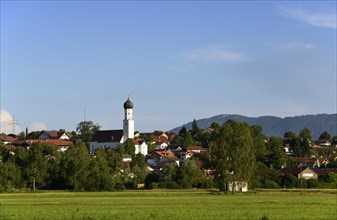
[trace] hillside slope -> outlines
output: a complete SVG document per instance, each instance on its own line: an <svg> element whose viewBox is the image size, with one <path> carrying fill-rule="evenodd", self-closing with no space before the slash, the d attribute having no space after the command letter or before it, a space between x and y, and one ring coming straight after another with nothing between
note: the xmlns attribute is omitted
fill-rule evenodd
<svg viewBox="0 0 337 220"><path fill-rule="evenodd" d="M263 133L268 136L276 136L283 137L284 133L288 131L292 131L298 135L301 129L307 127L311 132L313 139L317 139L324 130L328 131L332 136L337 135L337 114L326 114L308 115L282 118L273 116L249 117L244 116L240 115L230 115L219 115L208 118L197 120L198 127L204 129L209 127L213 122L217 122L221 125L230 119L233 119L241 122L245 122L251 125L260 125L263 129ZM188 123L173 129L171 131L178 133L182 127L186 127L187 129L191 129L192 122Z"/></svg>

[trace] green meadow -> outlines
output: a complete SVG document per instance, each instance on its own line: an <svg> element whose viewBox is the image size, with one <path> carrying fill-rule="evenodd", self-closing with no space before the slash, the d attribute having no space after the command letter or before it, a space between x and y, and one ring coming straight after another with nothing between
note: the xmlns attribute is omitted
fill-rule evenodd
<svg viewBox="0 0 337 220"><path fill-rule="evenodd" d="M299 191L253 191L246 193L239 193L232 195L221 194L215 191L197 190L152 190L150 191L137 190L133 191L113 192L86 192L44 191L32 193L16 193L0 194L0 219L64 219L176 219L262 219L266 220L291 219L323 219L321 220L337 219L337 198L336 191L329 190L311 191L306 190L302 193Z"/></svg>

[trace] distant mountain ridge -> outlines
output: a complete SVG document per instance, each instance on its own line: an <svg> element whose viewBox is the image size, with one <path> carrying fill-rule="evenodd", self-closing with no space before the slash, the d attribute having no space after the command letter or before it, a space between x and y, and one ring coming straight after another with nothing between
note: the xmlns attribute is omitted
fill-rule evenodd
<svg viewBox="0 0 337 220"><path fill-rule="evenodd" d="M284 118L273 116L248 117L240 115L230 114L223 114L208 118L196 120L199 128L204 129L210 127L213 122L216 122L221 125L231 119L239 121L248 123L250 126L255 125L260 125L263 129L263 133L267 136L274 136L283 137L285 132L290 131L299 134L300 130L306 127L311 131L312 138L317 140L323 131L328 131L332 137L333 136L337 135L337 114L324 114L308 115L289 117ZM178 133L182 127L189 129L191 130L192 122L183 125L170 130L176 133Z"/></svg>

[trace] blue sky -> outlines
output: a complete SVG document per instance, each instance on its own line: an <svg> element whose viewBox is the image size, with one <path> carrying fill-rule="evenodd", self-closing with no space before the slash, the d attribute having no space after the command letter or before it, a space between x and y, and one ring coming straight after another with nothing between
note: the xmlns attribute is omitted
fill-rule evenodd
<svg viewBox="0 0 337 220"><path fill-rule="evenodd" d="M107 1L1 1L1 132L11 133L9 122L13 116L18 120L17 133L28 126L28 130L57 129L75 130L77 124L82 120L86 108L86 119L102 125L102 129L122 129L123 105L129 93L134 105L135 126L138 131L168 130L194 119L199 119L221 114L240 114L248 116L272 115L281 117L322 113L336 113L336 1L276 1L270 2L254 1Z"/></svg>

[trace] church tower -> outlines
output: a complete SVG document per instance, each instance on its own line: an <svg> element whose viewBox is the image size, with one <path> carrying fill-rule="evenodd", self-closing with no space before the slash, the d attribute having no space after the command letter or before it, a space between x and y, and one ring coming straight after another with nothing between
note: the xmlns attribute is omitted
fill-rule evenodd
<svg viewBox="0 0 337 220"><path fill-rule="evenodd" d="M124 104L125 117L123 121L123 135L124 139L123 142L130 138L134 138L134 128L133 111L133 104L128 97L127 101Z"/></svg>

